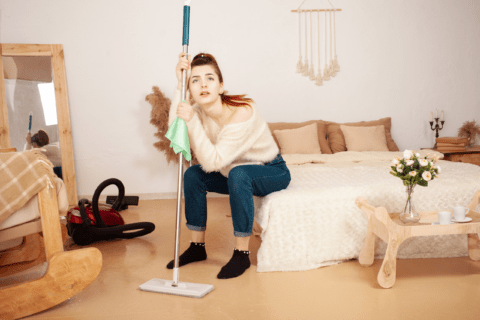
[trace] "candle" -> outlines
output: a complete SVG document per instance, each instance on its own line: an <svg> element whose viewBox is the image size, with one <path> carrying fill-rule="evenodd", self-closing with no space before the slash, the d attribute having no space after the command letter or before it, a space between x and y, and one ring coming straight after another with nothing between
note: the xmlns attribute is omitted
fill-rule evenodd
<svg viewBox="0 0 480 320"><path fill-rule="evenodd" d="M444 112L442 109L441 116L441 121L444 121Z"/></svg>
<svg viewBox="0 0 480 320"><path fill-rule="evenodd" d="M435 117L436 118L438 118L438 111L436 108Z"/></svg>
<svg viewBox="0 0 480 320"><path fill-rule="evenodd" d="M433 112L430 112L430 121L433 122Z"/></svg>

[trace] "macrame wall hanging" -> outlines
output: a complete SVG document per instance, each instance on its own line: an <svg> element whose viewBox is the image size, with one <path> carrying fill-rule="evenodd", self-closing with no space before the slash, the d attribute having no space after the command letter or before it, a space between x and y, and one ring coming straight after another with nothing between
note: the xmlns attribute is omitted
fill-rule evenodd
<svg viewBox="0 0 480 320"><path fill-rule="evenodd" d="M304 0L298 8L291 12L298 12L299 26L299 60L297 64L296 72L305 76L314 81L317 86L323 85L323 82L331 80L340 70L337 57L336 48L335 17L335 12L341 10L332 6L331 1L327 0L332 8L326 9L300 9L306 0ZM314 48L313 37L313 18L316 15L317 24L317 46L318 52L316 60L313 55ZM302 44L303 38L305 45L305 58L303 63L302 52ZM321 36L321 18L323 18L324 29L322 41ZM317 74L315 75L314 61L318 61L317 70ZM304 21L304 36L302 36L302 18ZM323 43L324 53L322 58L321 51L322 42ZM323 73L321 68L323 59ZM320 12L325 12L321 16ZM315 11L317 13L312 15Z"/></svg>

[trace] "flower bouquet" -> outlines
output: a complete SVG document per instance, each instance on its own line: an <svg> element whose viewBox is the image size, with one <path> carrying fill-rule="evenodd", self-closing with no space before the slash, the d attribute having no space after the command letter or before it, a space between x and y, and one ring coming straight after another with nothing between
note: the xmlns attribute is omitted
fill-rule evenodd
<svg viewBox="0 0 480 320"><path fill-rule="evenodd" d="M435 154L431 160L427 159L428 155L423 158L419 157L421 155L410 150L405 150L402 158L397 157L393 159L390 173L394 176L400 178L406 187L407 199L405 207L399 218L403 223L416 222L420 221L420 217L414 206L412 199L414 188L417 184L424 187L428 186L428 182L438 177L438 176L442 169L436 165L438 158Z"/></svg>

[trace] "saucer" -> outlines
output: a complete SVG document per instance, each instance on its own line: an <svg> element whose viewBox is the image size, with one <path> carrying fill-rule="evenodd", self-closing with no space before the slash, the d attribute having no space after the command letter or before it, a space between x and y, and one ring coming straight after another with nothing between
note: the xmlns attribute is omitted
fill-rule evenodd
<svg viewBox="0 0 480 320"><path fill-rule="evenodd" d="M450 221L460 223L464 223L472 221L472 218L468 217L464 217L466 218L464 220L460 220L458 221L454 219L456 218L452 218L452 220Z"/></svg>
<svg viewBox="0 0 480 320"><path fill-rule="evenodd" d="M439 221L435 222L433 222L432 225L440 225ZM451 222L447 224L442 224L445 225L454 224L454 223L452 220Z"/></svg>

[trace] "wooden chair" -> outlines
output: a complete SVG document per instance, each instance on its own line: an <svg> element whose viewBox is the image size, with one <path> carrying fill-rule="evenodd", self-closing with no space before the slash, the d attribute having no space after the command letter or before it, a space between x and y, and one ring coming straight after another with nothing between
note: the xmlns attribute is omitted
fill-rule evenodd
<svg viewBox="0 0 480 320"><path fill-rule="evenodd" d="M48 265L46 273L39 279L14 285L8 285L0 289L0 319L21 318L50 308L72 297L84 289L96 279L102 267L102 253L96 248L87 248L64 252L61 227L60 227L56 192L55 188L47 187L38 193L38 200L41 220L32 221L0 231L0 242L6 241L27 235L42 233L44 242L44 253Z"/></svg>
<svg viewBox="0 0 480 320"><path fill-rule="evenodd" d="M13 241L16 244L5 250L0 250L0 277L4 277L22 271L27 270L46 261L45 251L42 234L40 231L39 233L31 234L24 236L23 238L19 238ZM65 224L60 224L61 227L63 243L65 244L67 237L67 230ZM16 152L16 148L0 148L0 153ZM0 236L0 243L5 242L5 236Z"/></svg>

